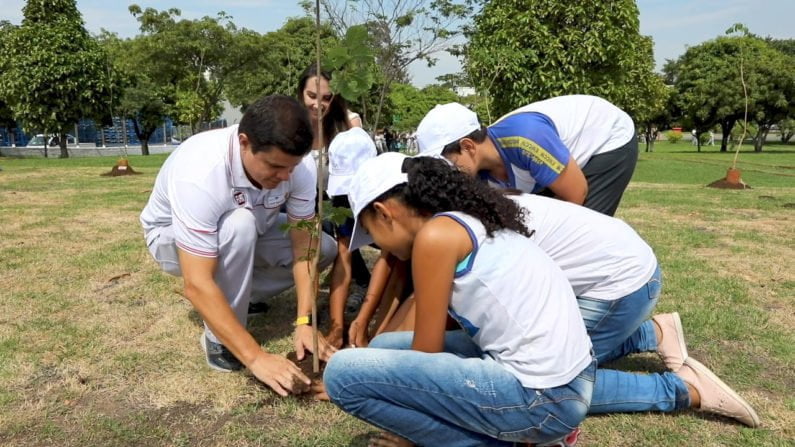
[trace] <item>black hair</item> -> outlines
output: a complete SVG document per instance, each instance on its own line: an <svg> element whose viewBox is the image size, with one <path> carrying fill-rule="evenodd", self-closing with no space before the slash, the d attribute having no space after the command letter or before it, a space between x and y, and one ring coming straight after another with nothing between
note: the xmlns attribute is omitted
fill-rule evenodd
<svg viewBox="0 0 795 447"><path fill-rule="evenodd" d="M478 143L482 143L486 138L488 134L485 126L481 125L480 128L461 138L444 146L442 150L441 155L445 156L449 154L461 154L460 140L464 138L468 138Z"/></svg>
<svg viewBox="0 0 795 447"><path fill-rule="evenodd" d="M270 150L275 147L290 155L304 157L311 149L313 134L307 110L293 98L283 95L271 95L259 99L247 108L239 124L238 133L247 135L253 153Z"/></svg>
<svg viewBox="0 0 795 447"><path fill-rule="evenodd" d="M326 113L323 117L322 123L323 133L323 144L327 147L336 134L350 129L350 124L347 117L348 110L347 103L341 95L337 94L333 94ZM298 88L296 94L303 106L303 93L310 78L318 76L317 66L313 64L303 71L299 79ZM321 69L319 76L331 83L332 78L331 73Z"/></svg>
<svg viewBox="0 0 795 447"><path fill-rule="evenodd" d="M395 186L381 195L363 209L362 213L374 211L373 202L382 202L390 198L395 198L424 216L431 216L439 212L456 211L462 212L477 218L484 226L487 234L490 238L497 230L508 229L528 237L532 234L525 225L525 211L512 200L503 196L501 192L449 165L445 160L429 157L406 158L401 169L408 174L408 182Z"/></svg>

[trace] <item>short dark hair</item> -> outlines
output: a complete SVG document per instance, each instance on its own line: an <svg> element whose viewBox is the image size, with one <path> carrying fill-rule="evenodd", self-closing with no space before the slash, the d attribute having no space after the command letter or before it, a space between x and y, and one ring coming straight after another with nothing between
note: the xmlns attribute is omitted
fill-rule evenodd
<svg viewBox="0 0 795 447"><path fill-rule="evenodd" d="M461 150L460 143L460 139L467 138L471 139L477 143L482 143L488 135L486 126L481 125L480 128L461 138L444 146L442 150L441 155L445 156L449 154L460 154Z"/></svg>
<svg viewBox="0 0 795 447"><path fill-rule="evenodd" d="M310 152L313 139L313 132L306 109L293 98L283 95L271 95L259 99L247 108L239 124L238 132L247 136L251 144L252 153L268 151L275 147L290 155L303 157Z"/></svg>

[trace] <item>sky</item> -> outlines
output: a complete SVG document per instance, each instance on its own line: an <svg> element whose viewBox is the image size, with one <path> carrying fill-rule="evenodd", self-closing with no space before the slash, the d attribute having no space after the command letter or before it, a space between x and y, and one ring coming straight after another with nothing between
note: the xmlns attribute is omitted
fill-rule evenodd
<svg viewBox="0 0 795 447"><path fill-rule="evenodd" d="M674 59L683 54L688 46L692 46L724 34L726 29L738 22L745 24L754 34L779 38L795 38L795 0L637 0L640 13L640 34L651 35L655 43L655 61L659 70L666 59ZM180 9L184 18L191 19L215 15L222 10L232 16L234 24L263 33L279 29L288 17L305 15L295 0L141 0L135 1L113 0L76 0L89 32L98 33L102 27L127 38L138 33L137 21L126 11L129 5L135 3L143 8L152 7L161 10L175 7ZM417 62L410 67L411 82L419 87L434 83L437 76L460 71L460 61L445 53L440 53L438 63L429 69L425 63ZM8 20L16 24L20 23L25 0L0 0L0 20Z"/></svg>

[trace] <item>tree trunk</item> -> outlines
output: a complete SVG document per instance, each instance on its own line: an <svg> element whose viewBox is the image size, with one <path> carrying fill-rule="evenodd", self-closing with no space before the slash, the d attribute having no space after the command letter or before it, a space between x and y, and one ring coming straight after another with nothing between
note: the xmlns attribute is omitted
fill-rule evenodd
<svg viewBox="0 0 795 447"><path fill-rule="evenodd" d="M139 124L137 119L132 119L134 131L141 145L141 151L142 155L149 155L149 149L148 142L151 135L154 131L154 129L150 129L142 128Z"/></svg>
<svg viewBox="0 0 795 447"><path fill-rule="evenodd" d="M68 158L69 156L67 148L66 132L62 131L60 132L59 133L59 140L60 154L59 158Z"/></svg>
<svg viewBox="0 0 795 447"><path fill-rule="evenodd" d="M726 120L720 122L721 130L722 134L720 152L727 152L729 143L731 136L731 132L737 120Z"/></svg>
<svg viewBox="0 0 795 447"><path fill-rule="evenodd" d="M754 143L754 151L758 153L758 152L762 152L762 149L768 133L770 129L770 125L760 125L758 129Z"/></svg>

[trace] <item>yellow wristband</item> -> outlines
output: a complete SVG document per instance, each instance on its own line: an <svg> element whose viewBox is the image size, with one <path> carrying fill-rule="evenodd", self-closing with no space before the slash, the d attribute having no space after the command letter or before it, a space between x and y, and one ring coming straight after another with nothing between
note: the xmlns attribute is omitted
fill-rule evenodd
<svg viewBox="0 0 795 447"><path fill-rule="evenodd" d="M294 323L295 326L306 325L310 325L311 323L311 315L305 315L307 316L302 316L297 318Z"/></svg>

